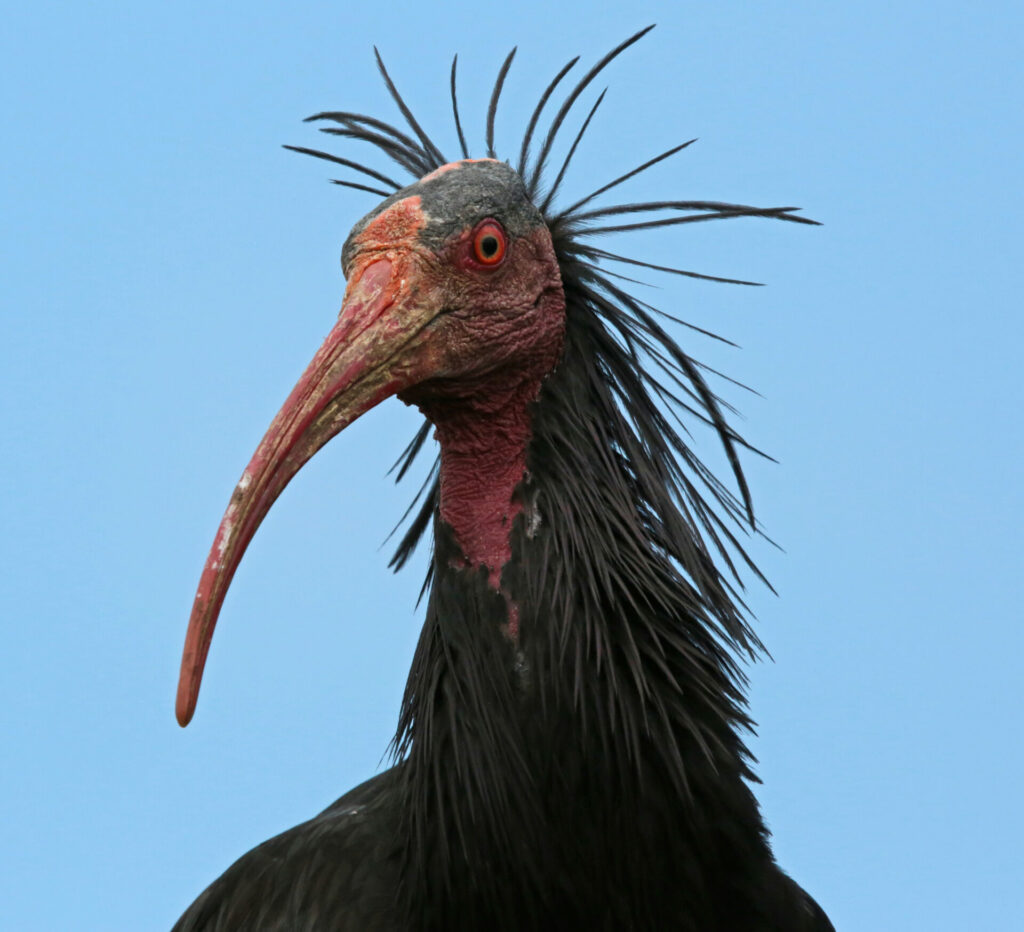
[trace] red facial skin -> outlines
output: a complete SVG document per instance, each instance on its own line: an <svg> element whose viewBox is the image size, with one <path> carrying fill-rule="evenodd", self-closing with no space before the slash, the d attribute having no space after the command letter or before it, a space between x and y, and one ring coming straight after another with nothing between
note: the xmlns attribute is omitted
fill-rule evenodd
<svg viewBox="0 0 1024 932"><path fill-rule="evenodd" d="M501 567L509 560L511 523L522 507L512 497L526 470L526 450L530 435L530 406L561 355L564 333L564 294L550 236L543 226L508 242L503 261L487 267L474 256L473 237L480 224L459 233L436 253L421 245L416 235L427 222L418 196L402 199L372 219L355 240L355 251L347 270L349 282L339 319L269 429L232 495L200 580L185 645L176 712L182 726L192 717L215 623L230 581L253 534L282 489L317 450L356 418L391 394L418 405L436 426L441 448L441 517L451 525L469 566L487 566L492 586L499 589ZM510 605L510 634L516 634L516 610Z"/></svg>

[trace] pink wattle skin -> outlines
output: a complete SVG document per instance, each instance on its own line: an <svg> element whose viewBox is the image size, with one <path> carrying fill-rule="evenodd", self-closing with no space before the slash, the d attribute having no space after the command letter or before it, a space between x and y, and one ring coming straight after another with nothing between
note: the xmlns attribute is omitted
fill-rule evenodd
<svg viewBox="0 0 1024 932"><path fill-rule="evenodd" d="M490 397L501 396L502 405L486 413L477 408L469 412L449 409L436 423L436 434L441 446L440 515L453 529L455 537L469 564L487 566L493 587L498 588L501 570L511 555L510 534L513 521L522 509L522 504L514 498L514 490L526 474L526 451L532 433L528 406L536 397L540 384L528 383L506 392L494 392Z"/></svg>
<svg viewBox="0 0 1024 932"><path fill-rule="evenodd" d="M489 584L506 595L509 612L508 635L515 641L518 636L518 608L501 587L501 571L511 558L511 529L523 506L514 493L526 474L527 447L532 434L530 408L539 391L539 383L530 382L513 390L496 411L485 413L477 409L470 413L449 411L438 420L436 434L441 446L440 497L440 517L451 526L469 566L487 567ZM501 397L502 392L493 392L491 398Z"/></svg>

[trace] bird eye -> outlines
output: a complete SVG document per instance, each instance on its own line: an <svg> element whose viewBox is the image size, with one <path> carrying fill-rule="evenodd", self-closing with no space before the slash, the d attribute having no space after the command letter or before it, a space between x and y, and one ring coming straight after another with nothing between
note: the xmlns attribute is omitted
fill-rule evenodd
<svg viewBox="0 0 1024 932"><path fill-rule="evenodd" d="M478 227L473 238L474 255L477 261L486 266L496 266L503 260L506 250L507 242L504 230L496 221L486 220Z"/></svg>

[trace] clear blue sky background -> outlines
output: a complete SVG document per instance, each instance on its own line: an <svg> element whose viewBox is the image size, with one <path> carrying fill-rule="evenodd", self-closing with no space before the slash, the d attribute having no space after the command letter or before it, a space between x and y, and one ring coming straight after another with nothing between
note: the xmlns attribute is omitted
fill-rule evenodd
<svg viewBox="0 0 1024 932"><path fill-rule="evenodd" d="M376 198L327 185L331 167L284 151L279 144L331 144L299 119L321 109L347 108L397 118L372 67L376 42L421 121L453 152L445 92L450 55L459 51L466 123L480 155L486 95L504 52L520 45L499 118L499 150L510 154L542 85L573 54L588 62L649 21L660 26L606 73L611 88L566 189L575 196L693 135L701 142L628 187L626 198L692 197L802 206L827 224L819 230L750 221L683 228L629 241L633 255L769 283L763 290L655 278L657 302L742 344L742 352L685 336L695 355L760 389L763 399L736 391L748 436L781 463L748 462L760 516L785 553L754 545L780 595L753 587L749 597L774 660L751 671L762 801L782 864L823 903L841 931L1022 929L1022 483L1021 266L1022 22L1019 4L758 2L611 5L564 3L360 4L39 3L8 6L0 39L2 122L0 611L3 623L0 926L14 930L164 930L207 882L253 844L311 815L382 765L419 624L414 602L425 563L393 578L380 545L409 497L383 476L418 421L395 400L373 412L321 453L284 494L257 536L229 594L194 725L182 732L171 714L181 644L198 574L229 493L266 426L333 321L344 288L337 257L347 231Z"/></svg>

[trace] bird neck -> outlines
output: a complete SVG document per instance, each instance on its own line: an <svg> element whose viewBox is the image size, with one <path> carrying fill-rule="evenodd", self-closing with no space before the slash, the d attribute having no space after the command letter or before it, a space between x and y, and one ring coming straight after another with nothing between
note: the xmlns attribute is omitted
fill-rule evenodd
<svg viewBox="0 0 1024 932"><path fill-rule="evenodd" d="M410 915L434 916L423 928L538 928L545 920L528 912L530 903L587 912L586 903L602 904L610 887L651 893L622 902L620 927L629 927L650 903L669 902L676 917L692 907L680 900L676 864L706 865L698 889L708 889L730 875L724 866L739 848L758 866L770 863L765 830L745 780L751 776L739 732L748 725L735 663L717 638L712 606L664 553L669 531L642 495L643 463L626 459L627 439L611 433L618 422L614 410L596 405L605 396L600 373L568 338L565 356L543 385L516 383L484 402L452 398L422 406L435 425L441 445L441 485L429 606L406 690L395 748L403 763L401 836L407 859ZM572 928L604 928L599 908ZM586 889L585 903L561 903L561 891ZM684 927L742 928L723 920ZM680 927L655 916L644 927ZM686 570L703 581L698 562Z"/></svg>
<svg viewBox="0 0 1024 932"><path fill-rule="evenodd" d="M511 536L516 517L523 511L523 503L516 490L527 475L527 454L532 435L532 407L542 386L540 378L489 377L487 391L455 397L448 394L419 404L434 424L440 446L439 513L442 520L451 527L460 555L454 559L457 566L469 568L485 567L491 588L501 591L501 571L512 554Z"/></svg>

